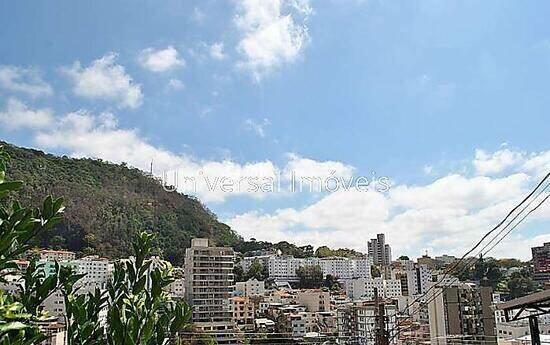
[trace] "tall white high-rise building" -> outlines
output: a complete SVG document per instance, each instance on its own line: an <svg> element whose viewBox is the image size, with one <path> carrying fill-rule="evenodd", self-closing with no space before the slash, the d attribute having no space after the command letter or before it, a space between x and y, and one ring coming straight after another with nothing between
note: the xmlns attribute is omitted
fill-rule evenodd
<svg viewBox="0 0 550 345"><path fill-rule="evenodd" d="M192 319L195 327L200 331L209 332L215 332L218 343L231 342L232 333L234 326L232 319L233 313L231 307L230 300L233 290L234 281L233 272L235 256L232 248L224 247L210 247L207 238L192 239L191 247L186 249L185 268L185 294L187 302L193 307ZM226 336L220 336L222 332L227 332Z"/></svg>

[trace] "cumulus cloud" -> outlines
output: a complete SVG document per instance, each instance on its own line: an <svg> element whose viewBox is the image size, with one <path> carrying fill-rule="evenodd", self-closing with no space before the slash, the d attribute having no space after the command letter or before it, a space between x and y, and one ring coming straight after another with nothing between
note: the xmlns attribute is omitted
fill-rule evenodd
<svg viewBox="0 0 550 345"><path fill-rule="evenodd" d="M54 118L52 111L48 109L38 109L34 110L29 108L26 104L14 98L9 98L4 111L0 111L0 124L5 128L13 130L23 128L38 129L50 126Z"/></svg>
<svg viewBox="0 0 550 345"><path fill-rule="evenodd" d="M523 160L523 153L513 151L506 148L490 154L483 150L478 149L475 153L475 158L473 164L476 169L477 173L484 175L491 175L500 173L511 167L515 166Z"/></svg>
<svg viewBox="0 0 550 345"><path fill-rule="evenodd" d="M481 150L476 150L475 157L473 164L477 174L489 176L515 172L524 171L535 174L537 176L541 176L547 173L550 167L550 151L534 152L530 153L511 149L506 147L491 153Z"/></svg>
<svg viewBox="0 0 550 345"><path fill-rule="evenodd" d="M116 63L117 54L113 53L109 53L104 56L94 61L87 67L82 67L80 62L76 61L71 67L65 68L62 70L71 80L74 86L73 91L76 95L94 100L100 99L115 102L121 108L136 108L140 106L143 100L143 96L140 84L135 84L131 76L126 73L124 67Z"/></svg>
<svg viewBox="0 0 550 345"><path fill-rule="evenodd" d="M53 91L50 85L43 80L37 70L30 68L25 68L14 66L1 65L0 68L0 87L10 91L23 93L32 97L49 96L53 94Z"/></svg>
<svg viewBox="0 0 550 345"><path fill-rule="evenodd" d="M366 193L354 190L331 193L303 208L284 208L269 212L252 211L236 215L225 221L244 236L273 241L290 240L302 245L309 244L316 246L329 244L334 247L347 247L365 251L367 240L379 232L385 233L395 252L415 256L430 248L433 254L447 253L461 255L486 232L501 220L507 212L521 200L538 181L541 166L546 163L546 170L550 166L547 152L527 154L515 172L503 176L493 177L475 175L469 176L455 173L435 179L429 183L421 185L396 184L386 194L370 190ZM502 257L513 254L525 259L529 257L529 245L543 243L514 232L511 237L495 248L491 254ZM547 206L532 214L529 219L550 219L550 211ZM515 249L514 240L525 247L519 252ZM331 165L330 170L336 169Z"/></svg>
<svg viewBox="0 0 550 345"><path fill-rule="evenodd" d="M141 65L143 67L153 72L163 72L177 67L181 67L185 66L185 60L179 56L178 51L172 46L168 46L167 48L155 50L156 49L150 48L145 49L138 55L138 61Z"/></svg>
<svg viewBox="0 0 550 345"><path fill-rule="evenodd" d="M302 207L286 207L267 212L256 210L234 215L225 221L244 237L273 241L287 240L298 244L327 245L334 247L347 247L365 251L367 240L377 233L385 233L395 252L413 256L418 255L425 249L430 249L432 254L444 253L461 255L489 229L493 227L538 181L538 174L549 167L549 152L522 153L523 158L510 173L498 176L458 173L436 178L428 183L416 185L394 183L388 193L380 193L374 190L340 189L332 193L317 194L315 200ZM231 196L247 196L257 198L290 195L268 188L241 188L234 184L252 178L256 181L281 179L286 184L291 171L297 176L336 176L351 177L357 174L354 167L338 161L320 161L291 153L287 155L284 164L279 166L268 160L255 162L237 162L229 158L218 160L203 160L191 155L174 153L151 143L137 130L120 128L112 114L106 113L95 115L81 110L62 116L54 125L40 129L35 137L37 144L45 148L58 148L77 156L93 157L115 162L124 162L148 172L152 161L156 175L176 171L180 174L173 179L168 175L169 182L176 181L180 191L199 196L205 202L222 202ZM547 238L522 235L519 229L490 254L498 256L510 256L515 245L529 246ZM544 208L531 215L530 220L550 221L550 209ZM186 177L196 177L195 192L188 192L189 186L182 180ZM528 246L518 252L513 255L528 258Z"/></svg>
<svg viewBox="0 0 550 345"><path fill-rule="evenodd" d="M303 52L309 40L307 21L312 12L312 8L307 0L239 0L237 4L237 14L234 19L237 28L241 36L237 48L242 57L238 65L251 72L255 80L260 80L262 76L285 64L294 62Z"/></svg>
<svg viewBox="0 0 550 345"><path fill-rule="evenodd" d="M348 165L341 162L328 160L326 161L320 161L303 157L295 153L287 153L288 161L284 170L284 175L287 178L291 178L291 174L298 178L317 177L324 179L328 178L330 176L337 176L347 178L351 177L353 175L354 169L351 165Z"/></svg>

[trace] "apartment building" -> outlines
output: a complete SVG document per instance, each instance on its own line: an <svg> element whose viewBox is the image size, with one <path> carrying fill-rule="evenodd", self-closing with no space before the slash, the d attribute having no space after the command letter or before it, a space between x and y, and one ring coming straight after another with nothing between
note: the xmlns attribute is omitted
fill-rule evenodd
<svg viewBox="0 0 550 345"><path fill-rule="evenodd" d="M488 344L496 343L494 314L491 308L492 302L492 289L489 287L479 287L474 284L468 283L457 282L450 286L437 285L428 292L428 307L431 342L435 345L442 345L447 344L447 339L451 336L459 336L470 341L476 341L481 340Z"/></svg>
<svg viewBox="0 0 550 345"><path fill-rule="evenodd" d="M90 255L70 262L74 265L77 274L86 274L78 283L84 291L93 291L97 288L101 289L105 289L111 277L112 271L112 267L108 259L100 257L96 255Z"/></svg>
<svg viewBox="0 0 550 345"><path fill-rule="evenodd" d="M185 280L182 276L182 278L175 278L173 282L169 285L168 289L169 293L172 298L184 298L185 296Z"/></svg>
<svg viewBox="0 0 550 345"><path fill-rule="evenodd" d="M40 259L40 260L49 261L59 261L57 262L66 261L71 261L76 259L76 254L70 251L58 250L42 249L38 251L38 252Z"/></svg>
<svg viewBox="0 0 550 345"><path fill-rule="evenodd" d="M385 234L381 233L382 234L377 234L376 238L369 240L367 246L368 252L368 256L373 259L373 264L379 266L388 266L392 263L391 247L385 243Z"/></svg>
<svg viewBox="0 0 550 345"><path fill-rule="evenodd" d="M254 323L255 311L254 304L249 297L244 297L239 296L230 298L231 305L233 322L241 329L246 330L250 330L254 329Z"/></svg>
<svg viewBox="0 0 550 345"><path fill-rule="evenodd" d="M324 276L330 275L339 277L341 279L364 278L369 278L372 259L366 257L362 258L347 258L341 257L319 258L314 257L306 258L295 258L291 256L273 255L267 261L269 277L278 282L297 282L299 279L296 273L297 268L308 266L320 266Z"/></svg>
<svg viewBox="0 0 550 345"><path fill-rule="evenodd" d="M42 307L51 315L59 317L65 315L65 301L64 296L61 291L56 291L46 298L42 304Z"/></svg>
<svg viewBox="0 0 550 345"><path fill-rule="evenodd" d="M379 296L383 298L396 298L402 295L401 286L401 281L397 279L384 279L380 277L378 278L361 278L342 281L347 296L353 300L364 299L370 299L374 298L374 288L378 289Z"/></svg>
<svg viewBox="0 0 550 345"><path fill-rule="evenodd" d="M318 258L295 258L291 256L274 255L269 257L268 264L268 269L269 277L276 281L291 282L298 282L299 280L296 270L301 267L306 266L313 266L318 264Z"/></svg>
<svg viewBox="0 0 550 345"><path fill-rule="evenodd" d="M366 278L371 278L371 269L372 259L367 257L359 258L331 257L329 258L321 258L318 263L322 270L324 275L329 275L335 276L341 279Z"/></svg>
<svg viewBox="0 0 550 345"><path fill-rule="evenodd" d="M40 343L40 345L66 345L65 337L66 338L65 324L58 322L58 317L50 317L45 319L44 319L37 322L37 325L45 336L47 338Z"/></svg>
<svg viewBox="0 0 550 345"><path fill-rule="evenodd" d="M320 289L304 289L296 292L296 302L300 305L305 306L308 312L326 312L330 311L331 305L330 295L329 291L324 291Z"/></svg>
<svg viewBox="0 0 550 345"><path fill-rule="evenodd" d="M275 255L260 255L258 256L253 256L243 257L240 262L244 272L247 272L250 268L253 262L257 261L264 267L268 266L269 259Z"/></svg>
<svg viewBox="0 0 550 345"><path fill-rule="evenodd" d="M232 332L234 328L233 319L233 314L230 303L234 280L233 271L235 256L232 248L222 247L210 247L207 238L194 238L191 243L191 247L186 249L185 266L185 294L187 302L193 307L192 321L197 329L206 332L216 332L216 339L218 343L231 342ZM222 332L227 332L227 337L218 337Z"/></svg>
<svg viewBox="0 0 550 345"><path fill-rule="evenodd" d="M432 281L432 274L427 265L420 264L416 264L408 260L409 262L397 269L392 269L392 278L401 281L401 295L406 296L417 296L423 294L427 289L428 284Z"/></svg>
<svg viewBox="0 0 550 345"><path fill-rule="evenodd" d="M550 282L550 242L546 242L543 246L535 247L531 248L532 252L532 260L534 268L534 278L538 283L544 284Z"/></svg>
<svg viewBox="0 0 550 345"><path fill-rule="evenodd" d="M283 313L278 319L276 323L276 329L278 333L285 333L297 338L298 337L303 337L306 335L307 331L308 316L306 312L299 312L295 313Z"/></svg>
<svg viewBox="0 0 550 345"><path fill-rule="evenodd" d="M238 295L251 297L262 296L265 294L265 281L260 281L254 278L252 278L244 282L239 282L235 283L235 294Z"/></svg>
<svg viewBox="0 0 550 345"><path fill-rule="evenodd" d="M376 318L377 313L374 301L359 301L340 306L337 310L337 321L338 337L341 343L346 344L359 344L363 345L370 344L374 344L375 340ZM384 304L385 322L386 328L391 338L395 333L396 329L396 319L397 307L393 304L386 301Z"/></svg>

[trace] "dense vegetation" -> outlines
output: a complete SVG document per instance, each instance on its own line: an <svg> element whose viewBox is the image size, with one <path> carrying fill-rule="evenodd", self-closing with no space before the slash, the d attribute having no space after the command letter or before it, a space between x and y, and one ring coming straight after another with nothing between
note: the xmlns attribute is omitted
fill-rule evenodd
<svg viewBox="0 0 550 345"><path fill-rule="evenodd" d="M196 199L179 193L165 191L158 181L137 169L130 168L124 164L114 164L92 159L76 159L65 157L59 157L34 150L21 148L0 142L11 157L9 178L13 180L24 180L25 184L19 194L19 198L23 203L37 207L47 195L63 195L65 199L66 213L61 223L50 229L39 234L33 244L38 246L68 249L85 254L97 254L112 258L128 256L132 250L131 244L139 230L148 230L156 234L155 246L159 248L166 259L177 265L182 264L185 250L190 244L190 240L195 237L208 237L218 244L234 246L243 240L230 227L217 221L216 217Z"/></svg>
<svg viewBox="0 0 550 345"><path fill-rule="evenodd" d="M353 250L354 249L342 248L333 250L326 246L321 246L314 250L314 247L310 245L300 246L284 241L273 243L265 241L256 241L254 238L249 241L243 241L237 244L234 249L239 252L244 254L244 256L253 256L262 251L274 252L279 251L284 255L290 255L297 258L318 257L320 258L337 256L342 257L360 257L364 255L363 253Z"/></svg>
<svg viewBox="0 0 550 345"><path fill-rule="evenodd" d="M485 258L480 258L472 266L470 260L467 268L463 265L459 265L456 270L458 278L463 281L476 281L485 286L491 286L495 292L501 293L509 299L525 296L538 290L539 288L538 284L533 280L530 268L528 263L524 263L516 259L497 259L490 257ZM518 271L511 273L508 277L504 272L509 268L514 268Z"/></svg>
<svg viewBox="0 0 550 345"><path fill-rule="evenodd" d="M106 290L101 291L97 288L86 295L78 284L84 275L73 273L72 268L55 264L55 272L46 275L44 264L33 258L24 272L14 261L29 249L30 244L37 235L50 230L62 222L64 209L62 198L53 199L50 195L36 208L25 208L14 195L22 188L24 182L7 180L5 172L9 157L0 146L0 221L0 282L6 284L6 275L19 276L17 283L18 291L13 294L0 290L0 344L27 345L42 343L47 338L37 323L49 320L49 315L40 305L53 293L60 292L64 298L66 337L67 345L84 345L105 344L109 345L134 344L165 345L172 339L178 344L182 332L190 329L191 309L185 302L172 300L165 290L174 280L169 263L154 264L151 259L153 235L141 231L133 245L134 260L123 260L115 263L113 275ZM105 322L100 322L100 314L106 310Z"/></svg>

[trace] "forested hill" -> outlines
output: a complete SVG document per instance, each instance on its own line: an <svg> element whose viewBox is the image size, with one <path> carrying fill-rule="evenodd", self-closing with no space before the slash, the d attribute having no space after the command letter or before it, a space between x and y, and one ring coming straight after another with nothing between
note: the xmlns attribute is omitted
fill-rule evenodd
<svg viewBox="0 0 550 345"><path fill-rule="evenodd" d="M68 249L85 254L97 254L112 258L129 255L132 237L140 230L150 230L157 233L157 243L164 257L175 264L182 264L185 250L189 245L192 237L208 237L217 244L235 246L243 240L230 227L217 221L216 217L196 199L179 193L165 191L157 181L138 169L130 168L123 164L114 164L92 159L75 159L67 157L60 157L34 150L17 147L0 141L5 150L11 157L7 175L8 180L24 180L24 187L17 197L23 205L38 206L46 195L64 196L66 209L65 220L53 230L41 234L36 245L47 247Z"/></svg>

